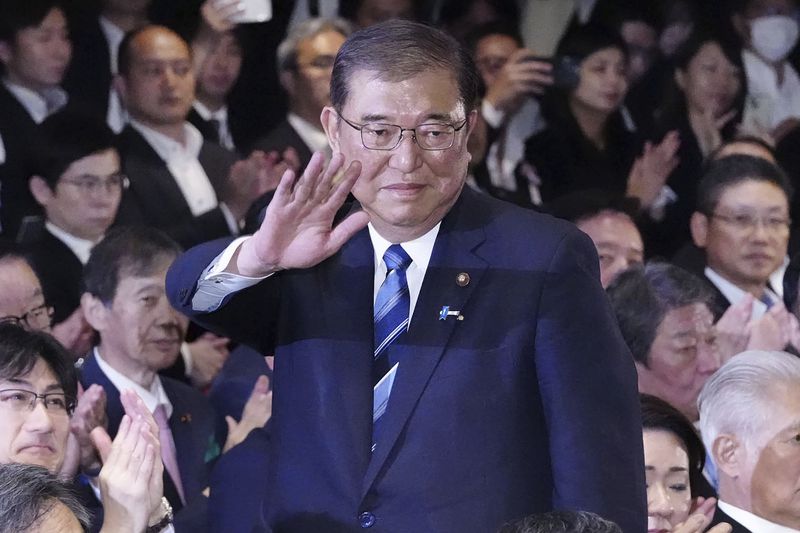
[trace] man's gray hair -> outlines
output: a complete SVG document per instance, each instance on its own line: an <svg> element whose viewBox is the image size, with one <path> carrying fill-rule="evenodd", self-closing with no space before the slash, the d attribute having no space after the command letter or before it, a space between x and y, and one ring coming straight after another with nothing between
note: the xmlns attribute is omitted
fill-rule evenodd
<svg viewBox="0 0 800 533"><path fill-rule="evenodd" d="M283 41L279 45L276 52L276 64L279 73L296 68L297 54L297 49L300 42L313 37L326 31L332 31L342 34L346 39L354 30L353 25L348 21L342 18L313 18L306 20L290 29Z"/></svg>
<svg viewBox="0 0 800 533"><path fill-rule="evenodd" d="M786 352L751 350L736 355L726 363L707 381L700 394L697 401L701 434L705 446L709 451L718 436L725 433L737 435L746 442L756 444L771 416L771 412L779 398L774 395L774 390L781 385L800 387L800 359Z"/></svg>
<svg viewBox="0 0 800 533"><path fill-rule="evenodd" d="M41 466L15 463L0 464L0 533L24 533L34 528L53 508L58 503L63 504L74 514L84 529L88 529L90 520L89 514L70 487L55 475Z"/></svg>

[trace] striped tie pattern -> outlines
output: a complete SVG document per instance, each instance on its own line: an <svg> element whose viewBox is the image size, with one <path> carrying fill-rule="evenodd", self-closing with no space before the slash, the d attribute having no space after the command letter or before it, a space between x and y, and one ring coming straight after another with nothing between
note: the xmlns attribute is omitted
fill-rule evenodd
<svg viewBox="0 0 800 533"><path fill-rule="evenodd" d="M387 275L378 292L374 307L374 346L373 385L378 383L390 369L390 361L388 351L389 346L407 330L409 322L410 296L406 279L406 268L413 262L400 244L394 244L388 248L383 257L384 262L387 268Z"/></svg>
<svg viewBox="0 0 800 533"><path fill-rule="evenodd" d="M388 376L397 356L391 345L407 331L409 323L410 299L406 276L406 269L413 261L398 243L388 248L383 258L387 268L387 275L378 292L374 307L374 344L373 377L374 392L373 403L373 428L372 449L374 453L379 435L381 418L385 414L393 381L393 375ZM378 385L385 376L387 380Z"/></svg>

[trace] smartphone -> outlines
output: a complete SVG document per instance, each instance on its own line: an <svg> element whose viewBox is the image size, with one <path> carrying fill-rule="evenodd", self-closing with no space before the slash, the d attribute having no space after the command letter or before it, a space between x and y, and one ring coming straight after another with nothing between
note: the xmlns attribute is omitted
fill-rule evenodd
<svg viewBox="0 0 800 533"><path fill-rule="evenodd" d="M570 56L557 56L552 60L553 70L552 68L553 83L554 87L566 90L576 89L580 81L580 62L577 58Z"/></svg>
<svg viewBox="0 0 800 533"><path fill-rule="evenodd" d="M269 21L272 17L272 2L269 0L241 0L244 8L240 14L233 18L233 22L240 23L257 23Z"/></svg>
<svg viewBox="0 0 800 533"><path fill-rule="evenodd" d="M553 79L553 87L565 90L570 90L574 89L578 86L580 79L580 62L577 58L570 56L559 56L551 57L529 56L522 61L540 61L549 63L553 66L551 72Z"/></svg>

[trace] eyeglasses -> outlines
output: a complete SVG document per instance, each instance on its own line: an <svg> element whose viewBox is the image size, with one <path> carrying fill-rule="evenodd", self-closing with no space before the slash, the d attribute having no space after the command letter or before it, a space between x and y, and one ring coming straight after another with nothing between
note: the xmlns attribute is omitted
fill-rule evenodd
<svg viewBox="0 0 800 533"><path fill-rule="evenodd" d="M35 408L37 400L41 399L44 406L47 411L53 414L63 414L67 415L73 412L75 405L75 401L62 392L58 392L39 394L29 390L19 389L4 389L0 391L0 406L16 413L21 413L32 412Z"/></svg>
<svg viewBox="0 0 800 533"><path fill-rule="evenodd" d="M788 232L791 222L791 218L773 215L761 216L746 213L731 215L726 215L715 213L711 213L708 217L718 219L729 225L738 232L743 233L750 233L756 230L759 224L763 225L766 231L777 234Z"/></svg>
<svg viewBox="0 0 800 533"><path fill-rule="evenodd" d="M403 128L399 125L380 123L372 123L360 124L354 123L339 115L342 120L354 129L360 131L362 143L365 148L372 150L392 150L400 144L404 132L412 132L412 138L421 149L429 151L437 151L449 149L453 146L456 132L461 130L467 124L467 118L457 126L451 124L437 123L422 124L414 128Z"/></svg>
<svg viewBox="0 0 800 533"><path fill-rule="evenodd" d="M9 324L16 325L30 329L41 329L48 328L51 324L52 317L54 312L53 308L45 304L34 308L19 316L12 315L0 317L0 324Z"/></svg>
<svg viewBox="0 0 800 533"><path fill-rule="evenodd" d="M105 178L93 175L81 175L74 178L65 178L59 181L76 187L84 193L93 194L98 192L102 189L105 192L120 192L128 189L130 184L128 177L120 173L110 175Z"/></svg>

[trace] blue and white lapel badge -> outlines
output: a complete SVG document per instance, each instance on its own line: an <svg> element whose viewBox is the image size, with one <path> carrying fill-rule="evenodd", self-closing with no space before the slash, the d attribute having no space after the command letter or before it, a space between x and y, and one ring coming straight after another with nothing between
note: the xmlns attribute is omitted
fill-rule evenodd
<svg viewBox="0 0 800 533"><path fill-rule="evenodd" d="M456 317L456 320L460 321L464 320L464 316L462 315L460 311L450 309L450 306L442 306L442 307L439 313L439 321L445 321L448 317L452 316Z"/></svg>

